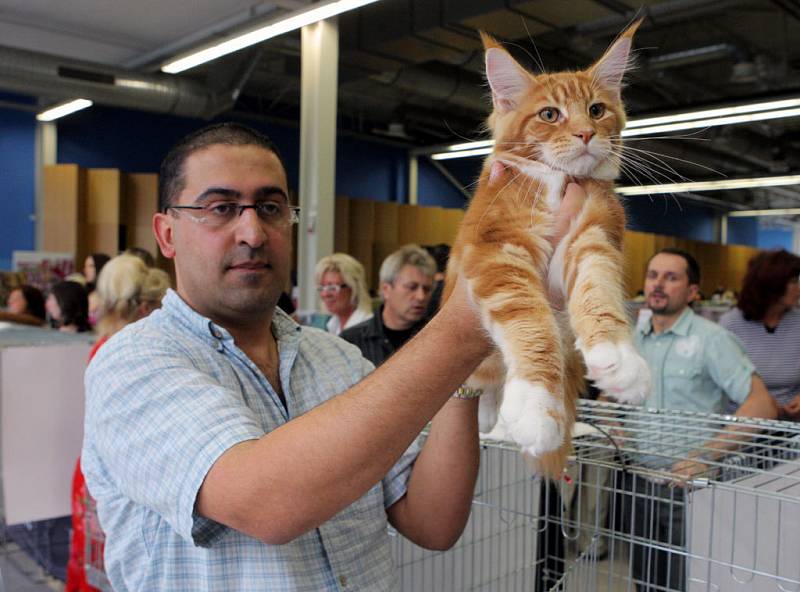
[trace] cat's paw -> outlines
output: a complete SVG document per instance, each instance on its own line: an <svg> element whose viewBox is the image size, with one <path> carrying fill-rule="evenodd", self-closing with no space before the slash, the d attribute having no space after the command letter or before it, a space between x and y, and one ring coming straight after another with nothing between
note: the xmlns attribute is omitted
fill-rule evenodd
<svg viewBox="0 0 800 592"><path fill-rule="evenodd" d="M504 391L503 402L500 408L500 415L507 426L509 436L533 457L559 448L564 442L566 415L563 403L558 397L548 392L542 384L529 382L518 378L512 378L507 381Z"/></svg>
<svg viewBox="0 0 800 592"><path fill-rule="evenodd" d="M649 393L651 385L649 367L629 342L616 343L604 342L596 345L583 353L588 373L587 377L593 381L598 388L622 403L638 405L643 402Z"/></svg>

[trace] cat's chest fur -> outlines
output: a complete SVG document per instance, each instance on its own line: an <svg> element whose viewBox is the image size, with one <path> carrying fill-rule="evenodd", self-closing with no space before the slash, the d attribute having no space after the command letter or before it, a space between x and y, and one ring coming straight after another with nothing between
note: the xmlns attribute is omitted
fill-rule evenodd
<svg viewBox="0 0 800 592"><path fill-rule="evenodd" d="M498 158L497 160L518 170L520 174L535 179L540 182L543 189L542 198L548 209L555 215L560 205L568 179L566 173L558 171L538 162L517 158ZM565 298L564 272L564 262L567 242L564 236L556 247L550 259L547 269L547 284L551 302L557 305ZM538 232L533 227L530 232Z"/></svg>

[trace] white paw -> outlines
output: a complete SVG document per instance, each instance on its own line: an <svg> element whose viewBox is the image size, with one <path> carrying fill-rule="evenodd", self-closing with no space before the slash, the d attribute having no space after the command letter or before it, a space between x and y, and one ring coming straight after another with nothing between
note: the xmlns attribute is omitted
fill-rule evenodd
<svg viewBox="0 0 800 592"><path fill-rule="evenodd" d="M507 426L509 436L527 452L534 456L538 456L542 454L559 448L564 440L565 409L561 400L546 390L542 384L529 382L518 378L510 378L505 385L503 402L500 408L500 416Z"/></svg>
<svg viewBox="0 0 800 592"><path fill-rule="evenodd" d="M479 433L490 433L496 424L498 417L498 413L496 397L493 392L484 392L479 401L478 420Z"/></svg>
<svg viewBox="0 0 800 592"><path fill-rule="evenodd" d="M615 344L605 342L597 345L588 350L583 352L588 372L588 378L592 380L598 388L623 403L636 405L642 403L650 391L650 373L646 363L639 355L631 344L626 342Z"/></svg>

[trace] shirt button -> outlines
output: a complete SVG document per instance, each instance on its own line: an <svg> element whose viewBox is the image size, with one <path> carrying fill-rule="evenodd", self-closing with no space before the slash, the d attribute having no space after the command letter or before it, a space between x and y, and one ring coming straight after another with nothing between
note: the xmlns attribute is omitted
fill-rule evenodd
<svg viewBox="0 0 800 592"><path fill-rule="evenodd" d="M339 583L343 588L346 587L347 587L347 578L345 575L341 575L339 578Z"/></svg>

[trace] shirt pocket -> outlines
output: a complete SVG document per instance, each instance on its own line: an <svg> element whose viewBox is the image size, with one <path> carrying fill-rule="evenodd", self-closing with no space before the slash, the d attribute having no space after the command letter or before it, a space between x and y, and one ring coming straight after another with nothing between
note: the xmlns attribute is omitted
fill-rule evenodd
<svg viewBox="0 0 800 592"><path fill-rule="evenodd" d="M700 359L686 358L679 358L664 366L664 390L667 395L662 403L662 407L693 411L701 410L697 396L697 391L703 389L702 369L702 363Z"/></svg>

